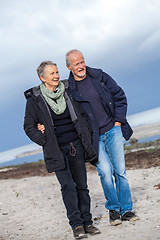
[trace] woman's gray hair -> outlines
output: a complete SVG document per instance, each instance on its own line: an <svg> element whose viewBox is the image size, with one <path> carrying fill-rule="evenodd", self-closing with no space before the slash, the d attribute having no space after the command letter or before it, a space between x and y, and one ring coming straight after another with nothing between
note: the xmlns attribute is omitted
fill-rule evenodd
<svg viewBox="0 0 160 240"><path fill-rule="evenodd" d="M66 65L69 66L70 66L69 57L70 54L75 52L79 52L83 57L84 58L83 54L78 50L77 49L73 49L73 50L68 51L66 55Z"/></svg>
<svg viewBox="0 0 160 240"><path fill-rule="evenodd" d="M45 74L45 70L46 66L53 65L57 67L57 64L51 61L45 61L41 62L41 63L37 68L37 73L39 77L41 79L40 77L43 77L44 79Z"/></svg>

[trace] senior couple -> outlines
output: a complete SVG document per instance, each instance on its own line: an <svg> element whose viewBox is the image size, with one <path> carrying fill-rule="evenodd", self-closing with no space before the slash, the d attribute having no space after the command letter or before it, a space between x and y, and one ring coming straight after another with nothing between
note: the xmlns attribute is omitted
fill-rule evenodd
<svg viewBox="0 0 160 240"><path fill-rule="evenodd" d="M69 223L72 229L75 239L81 239L86 238L88 234L92 235L99 234L100 230L93 225L92 216L90 209L90 199L87 181L85 162L89 162L95 166L99 175L106 200L105 206L109 211L109 220L111 225L117 225L122 223L122 221L133 221L139 219L132 210L132 201L130 189L126 175L123 145L123 137L128 141L132 134L132 130L126 119L127 105L126 97L124 92L111 77L100 69L91 68L86 65L83 55L79 50L71 50L66 55L66 65L70 72L68 80L59 81L60 77L56 63L49 61L42 62L37 69L37 73L41 81L41 84L26 91L25 96L27 100L24 122L24 129L28 137L43 148L44 158L47 169L49 173L54 172L60 184L61 188L62 197L66 210Z"/></svg>

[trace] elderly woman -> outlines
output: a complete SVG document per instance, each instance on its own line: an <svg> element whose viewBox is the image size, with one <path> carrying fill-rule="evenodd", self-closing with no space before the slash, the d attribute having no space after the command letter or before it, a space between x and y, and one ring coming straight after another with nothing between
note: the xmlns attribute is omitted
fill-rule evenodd
<svg viewBox="0 0 160 240"><path fill-rule="evenodd" d="M92 235L96 234L101 232L92 225L92 216L90 212L90 202L89 191L87 187L87 179L86 174L85 161L94 162L97 160L97 156L91 144L91 136L88 125L85 119L85 116L78 103L73 100L70 96L70 94L67 88L67 81L59 81L60 76L59 75L58 69L56 64L50 61L43 61L37 69L38 76L42 82L39 86L31 88L24 93L27 100L24 122L24 130L28 137L34 142L43 147L44 158L47 169L49 173L54 172L61 186L62 198L65 205L70 226L72 227L74 236L77 239L81 239L87 237L86 232ZM39 130L36 125L40 124L44 124L45 128L44 132Z"/></svg>

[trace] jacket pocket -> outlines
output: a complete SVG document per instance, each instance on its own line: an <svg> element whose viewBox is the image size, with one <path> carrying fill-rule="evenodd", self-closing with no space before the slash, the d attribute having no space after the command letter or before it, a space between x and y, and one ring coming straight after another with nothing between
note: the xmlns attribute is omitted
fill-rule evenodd
<svg viewBox="0 0 160 240"><path fill-rule="evenodd" d="M52 158L53 157L53 153L50 145L47 141L43 146L43 150L44 158L45 160L49 158Z"/></svg>

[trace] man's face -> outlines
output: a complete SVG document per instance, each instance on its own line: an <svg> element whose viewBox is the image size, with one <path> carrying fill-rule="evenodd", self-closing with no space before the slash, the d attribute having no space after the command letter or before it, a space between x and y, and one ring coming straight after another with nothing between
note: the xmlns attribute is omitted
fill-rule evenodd
<svg viewBox="0 0 160 240"><path fill-rule="evenodd" d="M55 65L49 65L45 67L44 74L45 72L44 77L41 77L41 79L44 83L47 88L52 91L55 91L59 83L59 78L60 78L59 74L58 69Z"/></svg>
<svg viewBox="0 0 160 240"><path fill-rule="evenodd" d="M70 53L68 57L70 65L66 67L71 71L72 71L73 77L74 75L75 80L79 81L85 78L86 76L86 65L83 57L81 53L77 52L72 52L74 53Z"/></svg>

